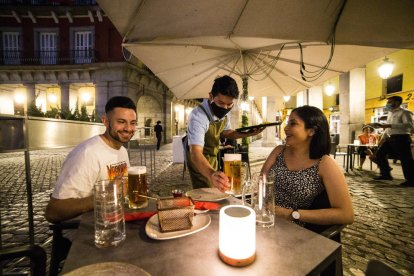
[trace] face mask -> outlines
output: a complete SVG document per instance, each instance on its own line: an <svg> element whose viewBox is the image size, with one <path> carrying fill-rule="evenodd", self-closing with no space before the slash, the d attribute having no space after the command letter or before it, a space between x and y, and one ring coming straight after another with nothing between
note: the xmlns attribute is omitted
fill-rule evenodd
<svg viewBox="0 0 414 276"><path fill-rule="evenodd" d="M210 105L211 109L214 115L220 119L222 119L229 111L230 113L231 108L229 109L223 108L215 104L214 101L210 103Z"/></svg>
<svg viewBox="0 0 414 276"><path fill-rule="evenodd" d="M385 105L385 109L388 111L391 111L393 108L393 104L392 103L388 103Z"/></svg>

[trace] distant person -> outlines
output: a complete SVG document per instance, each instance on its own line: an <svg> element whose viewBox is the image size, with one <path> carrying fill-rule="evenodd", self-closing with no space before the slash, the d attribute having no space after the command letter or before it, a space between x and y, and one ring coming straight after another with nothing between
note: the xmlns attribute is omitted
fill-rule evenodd
<svg viewBox="0 0 414 276"><path fill-rule="evenodd" d="M188 141L185 141L186 153L186 160L192 182L193 188L215 187L223 192L230 188L229 182L227 177L222 171L218 171L218 164L217 155L219 151L220 138L224 138L237 139L256 135L263 131L264 128L258 128L250 133L240 133L232 129L230 124L229 113L234 105L234 100L238 98L239 93L236 81L232 78L228 76L223 76L215 79L208 99L204 99L204 101L190 113L188 121L187 136Z"/></svg>
<svg viewBox="0 0 414 276"><path fill-rule="evenodd" d="M377 140L376 136L372 133L373 128L369 126L365 126L362 128L363 134L362 132L359 136L358 134L358 139L361 145L375 145L377 144ZM361 146L357 148L357 153L359 154L360 162L358 169L361 170L366 159L366 156L369 156L370 159L372 159L374 154L372 153L373 148L368 146Z"/></svg>
<svg viewBox="0 0 414 276"><path fill-rule="evenodd" d="M302 106L292 110L285 128L286 144L278 146L270 153L261 170L261 174L274 176L274 181L276 200L276 206L275 210L276 216L296 223L302 226L309 224L321 225L350 224L354 221L354 213L346 179L343 173L335 161L329 155L331 146L329 132L329 126L326 118L322 111L312 106ZM327 206L320 209L310 210L315 199L326 191L331 208Z"/></svg>
<svg viewBox="0 0 414 276"><path fill-rule="evenodd" d="M406 181L400 184L402 187L414 187L414 163L411 151L411 146L412 140L409 134L414 133L414 126L413 113L406 109L401 108L402 100L401 96L392 96L387 99L387 103L385 108L389 111L386 123L374 123L369 125L378 128L386 128L386 130L381 141L381 144L376 154L376 161L380 169L380 176L373 178L376 180L392 180L393 178L390 173L391 169L388 162L388 154L397 155L401 161L403 173Z"/></svg>
<svg viewBox="0 0 414 276"><path fill-rule="evenodd" d="M154 127L154 132L156 133L157 143L157 150L161 149L160 148L160 146L162 139L162 135L163 129L161 125L161 121L157 121L157 123Z"/></svg>
<svg viewBox="0 0 414 276"><path fill-rule="evenodd" d="M126 168L130 166L127 150L123 147L134 135L137 122L136 105L129 97L117 96L108 100L105 106L105 114L101 119L106 128L105 133L93 137L76 146L67 156L62 166L60 174L56 183L54 191L46 208L45 216L48 221L54 223L70 219L93 209L93 188L95 183L100 180L111 179L117 176L124 176Z"/></svg>

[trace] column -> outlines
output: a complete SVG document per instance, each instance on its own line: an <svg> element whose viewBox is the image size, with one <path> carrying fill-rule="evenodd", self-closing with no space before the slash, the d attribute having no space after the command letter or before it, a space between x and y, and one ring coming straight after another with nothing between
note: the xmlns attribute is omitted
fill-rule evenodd
<svg viewBox="0 0 414 276"><path fill-rule="evenodd" d="M362 129L362 124L365 118L365 68L357 68L341 75L339 81L340 91L340 107L341 115L340 144L347 144L353 141L358 134Z"/></svg>
<svg viewBox="0 0 414 276"><path fill-rule="evenodd" d="M28 110L31 103L35 101L35 84L31 83L27 84L25 84L26 92L26 110Z"/></svg>
<svg viewBox="0 0 414 276"><path fill-rule="evenodd" d="M266 106L266 110L263 110L263 117L265 121L270 122L274 122L276 117L276 98L274 97L262 97L267 99L262 101L263 106ZM275 135L276 132L274 127L270 127L265 129L262 133L263 133L263 137L262 146L267 147L273 147L277 145L276 134ZM265 103L266 101L266 105L264 105Z"/></svg>
<svg viewBox="0 0 414 276"><path fill-rule="evenodd" d="M308 91L309 95L308 104L312 106L314 106L322 110L323 110L323 91L322 86L317 86L310 88Z"/></svg>
<svg viewBox="0 0 414 276"><path fill-rule="evenodd" d="M101 118L105 113L105 107L106 103L109 98L108 82L104 81L100 81L95 84L95 113L98 118Z"/></svg>
<svg viewBox="0 0 414 276"><path fill-rule="evenodd" d="M70 106L69 93L70 95L69 87L69 83L60 83L59 86L60 86L61 96L60 107L61 105L61 110L69 110Z"/></svg>

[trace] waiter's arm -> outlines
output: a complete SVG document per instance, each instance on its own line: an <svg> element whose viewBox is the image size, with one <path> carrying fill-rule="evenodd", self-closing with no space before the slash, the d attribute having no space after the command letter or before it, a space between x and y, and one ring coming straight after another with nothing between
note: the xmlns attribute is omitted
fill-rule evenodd
<svg viewBox="0 0 414 276"><path fill-rule="evenodd" d="M230 188L227 176L223 172L219 171L215 171L211 166L208 161L203 154L203 147L199 145L190 145L190 156L193 163L197 168L200 173L208 179L209 179L213 186L217 188L223 192Z"/></svg>
<svg viewBox="0 0 414 276"><path fill-rule="evenodd" d="M232 129L226 130L223 131L221 135L222 137L235 140L235 139L248 137L257 135L261 133L265 128L266 127L261 127L263 128L257 128L253 130L255 131L250 132L246 132L242 133Z"/></svg>

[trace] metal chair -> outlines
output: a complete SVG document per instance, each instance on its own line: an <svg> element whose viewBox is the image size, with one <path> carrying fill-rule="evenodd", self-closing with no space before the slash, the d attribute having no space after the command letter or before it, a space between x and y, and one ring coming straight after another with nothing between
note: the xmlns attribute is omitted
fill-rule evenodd
<svg viewBox="0 0 414 276"><path fill-rule="evenodd" d="M49 272L49 276L57 276L59 272L61 262L66 259L68 253L72 244L71 241L63 236L63 230L72 229L78 229L80 221L78 220L68 220L70 221L59 222L61 223L50 224L49 227L53 232L53 236L52 243L50 265Z"/></svg>
<svg viewBox="0 0 414 276"><path fill-rule="evenodd" d="M18 258L26 257L30 258L31 268L31 275L36 276L42 276L46 274L46 254L45 250L41 247L37 245L31 245L27 246L23 246L12 248L0 249L0 261L2 262L8 260L12 260ZM0 275L8 275L4 274L0 269ZM13 275L17 275L14 272Z"/></svg>
<svg viewBox="0 0 414 276"><path fill-rule="evenodd" d="M343 167L345 167L346 163L346 159L347 153L345 152L341 152L341 147L337 144L335 142L331 142L331 145L330 154L334 156L334 159L336 159L336 156L343 156Z"/></svg>
<svg viewBox="0 0 414 276"><path fill-rule="evenodd" d="M341 232L345 227L345 225L323 225L311 224L309 223L305 225L305 228L312 231L322 235L328 238L340 243L341 241ZM326 192L326 190L325 190L315 198L309 209L310 210L322 209L329 208L331 207L328 196Z"/></svg>
<svg viewBox="0 0 414 276"><path fill-rule="evenodd" d="M341 243L341 232L345 227L345 225L320 225L307 223L305 226L306 229L310 230L326 237L339 243ZM322 209L331 207L328 196L325 190L315 198L309 209L310 210ZM342 261L338 266L334 263L330 264L320 275L322 276L329 275L342 275Z"/></svg>

